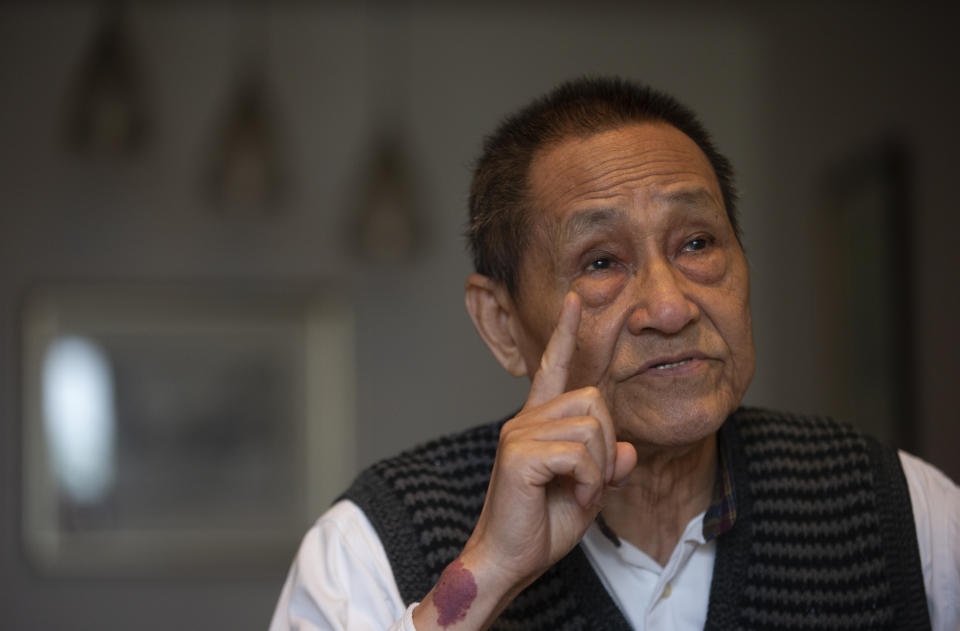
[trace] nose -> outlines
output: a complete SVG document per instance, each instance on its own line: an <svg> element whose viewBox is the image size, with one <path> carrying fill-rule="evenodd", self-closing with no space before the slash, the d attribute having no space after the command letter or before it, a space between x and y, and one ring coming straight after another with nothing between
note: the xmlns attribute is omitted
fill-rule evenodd
<svg viewBox="0 0 960 631"><path fill-rule="evenodd" d="M668 335L678 333L701 315L698 305L690 299L685 289L688 282L681 272L666 259L659 259L650 263L635 274L631 282L634 286L635 298L635 306L627 321L628 330L635 335L651 330Z"/></svg>

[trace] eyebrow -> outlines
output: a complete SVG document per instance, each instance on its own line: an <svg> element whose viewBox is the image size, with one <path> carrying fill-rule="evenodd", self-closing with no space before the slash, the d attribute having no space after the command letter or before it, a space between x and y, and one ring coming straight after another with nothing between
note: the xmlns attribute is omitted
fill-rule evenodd
<svg viewBox="0 0 960 631"><path fill-rule="evenodd" d="M686 206L692 208L715 207L718 203L706 188L697 188L680 190L662 194L654 195L653 199L657 201L662 201L674 205Z"/></svg>
<svg viewBox="0 0 960 631"><path fill-rule="evenodd" d="M567 218L559 228L560 243L572 240L583 234L600 229L609 229L624 220L624 213L616 208L599 208L579 211ZM654 195L652 200L675 206L685 207L692 210L700 210L716 208L717 202L706 188L697 188L685 189Z"/></svg>
<svg viewBox="0 0 960 631"><path fill-rule="evenodd" d="M600 208L580 211L573 214L562 223L559 230L559 243L567 242L574 239L583 234L599 229L603 229L619 223L623 220L623 212L614 208Z"/></svg>

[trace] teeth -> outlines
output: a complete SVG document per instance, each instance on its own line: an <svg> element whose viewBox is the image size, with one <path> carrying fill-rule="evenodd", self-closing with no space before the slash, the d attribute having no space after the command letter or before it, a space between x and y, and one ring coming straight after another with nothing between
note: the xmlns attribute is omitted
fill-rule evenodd
<svg viewBox="0 0 960 631"><path fill-rule="evenodd" d="M692 360L689 359L683 360L671 363L661 364L654 367L658 370L664 370L670 368L688 363Z"/></svg>

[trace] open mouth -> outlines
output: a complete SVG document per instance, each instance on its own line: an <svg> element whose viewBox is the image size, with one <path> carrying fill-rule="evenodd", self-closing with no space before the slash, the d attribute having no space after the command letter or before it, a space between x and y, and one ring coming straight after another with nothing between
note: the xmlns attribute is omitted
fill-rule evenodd
<svg viewBox="0 0 960 631"><path fill-rule="evenodd" d="M654 369L659 370L664 370L675 367L684 365L690 363L692 360L692 358L687 358L679 361L660 364L653 366Z"/></svg>

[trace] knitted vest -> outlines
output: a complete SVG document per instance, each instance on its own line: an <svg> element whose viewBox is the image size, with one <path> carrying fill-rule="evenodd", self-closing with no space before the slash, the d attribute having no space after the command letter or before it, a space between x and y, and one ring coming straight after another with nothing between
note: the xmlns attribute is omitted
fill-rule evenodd
<svg viewBox="0 0 960 631"><path fill-rule="evenodd" d="M733 472L738 515L734 527L718 538L706 629L930 629L909 495L896 453L844 426L826 419L801 417L742 407L723 424L721 441ZM423 599L447 565L458 556L474 527L482 507L503 421L435 440L371 467L360 475L344 496L359 505L371 521L385 548L402 598L408 603ZM526 589L502 613L492 628L506 630L631 629L578 545L571 552Z"/></svg>

